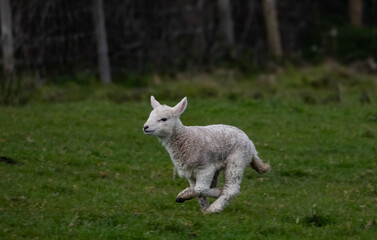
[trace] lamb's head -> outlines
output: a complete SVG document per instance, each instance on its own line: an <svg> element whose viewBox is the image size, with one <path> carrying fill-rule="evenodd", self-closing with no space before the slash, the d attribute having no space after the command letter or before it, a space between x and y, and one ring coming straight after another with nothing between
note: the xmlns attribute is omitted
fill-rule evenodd
<svg viewBox="0 0 377 240"><path fill-rule="evenodd" d="M150 135L157 136L161 138L169 137L173 133L175 125L180 123L179 119L180 115L184 112L187 106L187 97L183 98L176 106L170 107L166 105L162 105L151 95L151 104L153 108L147 121L144 125L143 129L144 133Z"/></svg>

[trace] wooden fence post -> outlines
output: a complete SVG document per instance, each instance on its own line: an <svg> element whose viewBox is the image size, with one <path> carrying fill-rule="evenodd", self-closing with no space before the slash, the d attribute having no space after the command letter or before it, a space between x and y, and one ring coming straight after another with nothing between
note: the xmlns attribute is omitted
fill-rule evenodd
<svg viewBox="0 0 377 240"><path fill-rule="evenodd" d="M220 15L221 27L222 27L227 46L231 48L233 48L235 43L235 40L233 27L232 10L230 0L218 0L219 11Z"/></svg>
<svg viewBox="0 0 377 240"><path fill-rule="evenodd" d="M268 43L270 51L274 56L281 57L282 55L282 51L280 35L279 28L276 11L275 0L262 0L264 12L264 17L266 26L267 36Z"/></svg>
<svg viewBox="0 0 377 240"><path fill-rule="evenodd" d="M106 30L105 21L105 17L103 9L103 0L93 0L93 16L96 34L98 59L99 70L101 82L107 84L111 83L111 74L109 58L108 53L108 47Z"/></svg>
<svg viewBox="0 0 377 240"><path fill-rule="evenodd" d="M10 0L0 0L0 4L1 24L1 39L3 55L3 61L4 71L7 73L12 73L14 69L14 52L13 45L12 22L12 16L11 9Z"/></svg>
<svg viewBox="0 0 377 240"><path fill-rule="evenodd" d="M362 9L363 1L361 0L349 0L349 13L351 24L352 25L356 27L361 27L362 25Z"/></svg>

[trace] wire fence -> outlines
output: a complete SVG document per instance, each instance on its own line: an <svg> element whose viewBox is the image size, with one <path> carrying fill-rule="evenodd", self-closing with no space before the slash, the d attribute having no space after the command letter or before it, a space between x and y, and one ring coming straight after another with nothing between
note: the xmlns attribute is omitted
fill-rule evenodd
<svg viewBox="0 0 377 240"><path fill-rule="evenodd" d="M144 71L150 69L165 71L172 69L183 70L189 68L201 69L215 65L220 61L234 57L242 59L246 58L249 64L257 64L267 58L268 49L262 2L258 0L246 0L230 1L235 42L231 49L235 54L231 56L222 32L222 18L217 0L113 0L104 2L103 8L105 15L107 37L110 61L113 72L128 70ZM97 55L95 28L93 21L93 0L88 0L10 0L13 21L12 26L14 42L16 69L46 73L67 73L86 70L95 71L97 67ZM325 48L327 34L334 26L348 25L348 4L345 0L328 1L320 0L316 1L306 0L299 1L289 0L276 0L276 6L282 45L285 57L295 54L301 55L305 48L313 50L313 44L320 48ZM375 30L377 23L376 13L377 7L376 0L363 0L363 24ZM367 37L371 38L371 44L375 44L377 38L374 30Z"/></svg>

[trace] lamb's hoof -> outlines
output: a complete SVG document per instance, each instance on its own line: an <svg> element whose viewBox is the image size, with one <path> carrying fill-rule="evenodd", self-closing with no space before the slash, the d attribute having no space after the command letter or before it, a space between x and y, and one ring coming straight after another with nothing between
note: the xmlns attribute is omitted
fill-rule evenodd
<svg viewBox="0 0 377 240"><path fill-rule="evenodd" d="M205 215L209 215L214 214L212 212L204 211L201 212Z"/></svg>
<svg viewBox="0 0 377 240"><path fill-rule="evenodd" d="M180 197L176 198L175 202L176 201L178 203L182 203L187 199L179 198Z"/></svg>
<svg viewBox="0 0 377 240"><path fill-rule="evenodd" d="M208 208L204 211L202 212L206 215L215 214L217 214L221 212L223 211L220 209L212 208L210 207Z"/></svg>
<svg viewBox="0 0 377 240"><path fill-rule="evenodd" d="M187 188L181 192L180 192L176 198L176 202L183 203L184 201L194 199L192 198L196 197L196 195L194 191L191 187L189 187Z"/></svg>

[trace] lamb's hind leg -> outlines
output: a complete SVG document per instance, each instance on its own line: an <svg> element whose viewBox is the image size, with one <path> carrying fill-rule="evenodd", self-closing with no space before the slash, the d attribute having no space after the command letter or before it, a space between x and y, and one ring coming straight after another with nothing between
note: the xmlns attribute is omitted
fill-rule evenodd
<svg viewBox="0 0 377 240"><path fill-rule="evenodd" d="M222 211L239 192L245 166L245 164L242 157L236 155L231 158L226 167L225 172L225 184L220 196L206 209L205 213L217 213Z"/></svg>

